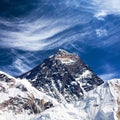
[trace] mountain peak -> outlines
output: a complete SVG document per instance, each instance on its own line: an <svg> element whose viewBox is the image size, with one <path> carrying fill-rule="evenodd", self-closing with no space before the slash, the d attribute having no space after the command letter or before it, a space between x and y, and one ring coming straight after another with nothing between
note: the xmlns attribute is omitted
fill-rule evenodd
<svg viewBox="0 0 120 120"><path fill-rule="evenodd" d="M60 102L64 100L64 101L66 100L68 102L72 102L84 96L84 93L95 88L95 86L98 86L102 84L103 82L103 80L102 80L94 73L93 72L88 65L83 62L79 57L79 56L73 53L70 53L64 50L60 49L59 49L57 53L51 56L47 59L43 61L43 63L39 65L30 71L18 77L28 79L32 84L33 86L41 91L43 91L49 95L55 98Z"/></svg>
<svg viewBox="0 0 120 120"><path fill-rule="evenodd" d="M61 52L70 53L66 50L62 49L58 49L58 52Z"/></svg>
<svg viewBox="0 0 120 120"><path fill-rule="evenodd" d="M62 49L58 49L58 52L57 50L56 55L62 55L60 54L67 55L76 55L73 53L71 53L66 50Z"/></svg>
<svg viewBox="0 0 120 120"><path fill-rule="evenodd" d="M76 54L72 53L69 53L68 51L61 49L59 49L57 53L56 53L54 57L55 57L55 60L58 60L62 62L60 63L67 64L75 63L79 58Z"/></svg>

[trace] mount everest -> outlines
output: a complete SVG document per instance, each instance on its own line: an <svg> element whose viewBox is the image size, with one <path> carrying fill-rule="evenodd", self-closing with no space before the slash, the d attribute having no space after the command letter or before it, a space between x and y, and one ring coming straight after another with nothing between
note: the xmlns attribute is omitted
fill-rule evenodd
<svg viewBox="0 0 120 120"><path fill-rule="evenodd" d="M0 72L0 120L67 120L65 119L72 120L120 120L120 91L119 93L120 87L120 79L115 79L105 82L101 79L91 70L89 66L84 63L79 57L78 55L70 53L64 50L59 50L57 53L44 60L43 63L34 68L30 71L21 75L16 78L6 74L7 73Z"/></svg>

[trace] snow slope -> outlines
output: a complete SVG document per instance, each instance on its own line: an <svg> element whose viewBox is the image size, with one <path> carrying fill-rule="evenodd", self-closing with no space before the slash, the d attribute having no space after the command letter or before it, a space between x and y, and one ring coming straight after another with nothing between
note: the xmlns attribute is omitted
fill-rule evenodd
<svg viewBox="0 0 120 120"><path fill-rule="evenodd" d="M88 120L117 120L116 115L116 114L118 107L116 101L116 97L117 97L119 96L114 96L113 86L111 86L111 82L114 84L115 84L114 81L107 81L109 82L104 83L103 85L99 86L93 90L89 92L85 95L83 100L78 102L76 105L79 109L85 111L88 116Z"/></svg>
<svg viewBox="0 0 120 120"><path fill-rule="evenodd" d="M72 104L68 104L64 105L61 104L60 106L57 106L53 108L49 109L44 112L38 117L34 120L86 120L86 118L87 114L83 111L80 111L73 106Z"/></svg>
<svg viewBox="0 0 120 120"><path fill-rule="evenodd" d="M0 120L28 120L33 118L42 112L51 107L58 105L58 102L54 99L53 99L45 94L39 91L33 87L31 85L26 79L22 80L16 79L2 72L0 72L0 107Z"/></svg>
<svg viewBox="0 0 120 120"><path fill-rule="evenodd" d="M38 120L120 120L119 112L120 108L120 104L118 104L118 100L120 100L120 91L119 93L120 85L120 80L118 79L113 79L99 86L93 90L87 92L83 99L79 101L77 101L73 104L64 104L60 106L55 107L44 112L37 118L35 119Z"/></svg>

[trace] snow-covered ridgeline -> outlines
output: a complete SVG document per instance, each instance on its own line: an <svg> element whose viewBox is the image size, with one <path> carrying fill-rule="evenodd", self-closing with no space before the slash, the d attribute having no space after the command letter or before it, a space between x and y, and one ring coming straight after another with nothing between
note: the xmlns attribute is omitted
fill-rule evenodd
<svg viewBox="0 0 120 120"><path fill-rule="evenodd" d="M42 120L46 119L53 120L67 120L65 119L74 120L119 120L118 112L118 108L119 106L117 101L120 95L119 88L115 86L117 85L120 85L120 80L117 79L115 80L116 79L108 81L107 82L99 86L93 90L90 91L85 95L83 100L77 101L76 100L75 104L64 104L64 102L61 106L57 106L44 112L38 117L35 118L38 120Z"/></svg>
<svg viewBox="0 0 120 120"><path fill-rule="evenodd" d="M120 104L119 106L120 100L120 80L118 79L114 79L109 81L97 87L93 90L92 90L85 94L84 99L77 102L73 105L74 104L69 104L63 103L63 105L59 105L42 113L38 118L42 118L39 120L43 120L43 119L48 117L51 120L63 120L67 119L72 120L94 120L119 120L119 113L118 115L120 108Z"/></svg>
<svg viewBox="0 0 120 120"><path fill-rule="evenodd" d="M32 119L38 115L45 110L51 107L53 107L59 105L59 103L54 99L48 96L44 93L41 92L32 86L26 79L20 80L21 79L16 79L13 77L3 72L0 72L0 107L0 120L28 120Z"/></svg>
<svg viewBox="0 0 120 120"><path fill-rule="evenodd" d="M120 80L118 79L115 79L108 81L105 83L99 86L93 90L90 91L86 93L83 100L81 101L79 101L75 103L75 107L76 107L80 110L82 110L86 112L87 116L86 120L94 120L92 119L97 120L119 120L118 109L120 110L120 105L118 105L118 100L120 100L119 98L120 94L119 90L120 88Z"/></svg>

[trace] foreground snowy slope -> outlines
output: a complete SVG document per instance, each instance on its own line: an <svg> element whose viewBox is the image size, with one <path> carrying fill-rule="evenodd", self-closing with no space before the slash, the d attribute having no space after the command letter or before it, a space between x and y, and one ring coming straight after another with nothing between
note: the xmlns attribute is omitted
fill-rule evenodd
<svg viewBox="0 0 120 120"><path fill-rule="evenodd" d="M64 104L60 106L57 106L42 113L37 119L38 120L120 120L120 90L119 92L120 86L120 80L118 79L113 79L99 86L93 90L89 91L84 97L83 100L77 101L73 104Z"/></svg>
<svg viewBox="0 0 120 120"><path fill-rule="evenodd" d="M118 80L111 80L105 83L100 86L99 86L93 90L89 92L85 95L83 100L78 102L76 106L81 110L81 109L85 111L88 116L89 120L115 120L119 119L117 117L118 106L117 99L119 98L120 94L120 93L117 92L119 91L118 88L117 89L116 84L119 84L120 86L120 81Z"/></svg>
<svg viewBox="0 0 120 120"><path fill-rule="evenodd" d="M117 106L117 113L116 113L118 120L120 120L120 79L112 79L114 80L110 81L112 93L113 93Z"/></svg>
<svg viewBox="0 0 120 120"><path fill-rule="evenodd" d="M18 80L2 72L0 72L0 120L14 120L18 119L23 120L27 120L32 118L42 112L49 108L53 107L58 104L55 99L53 99L43 93L39 91L33 87L31 85L27 80Z"/></svg>
<svg viewBox="0 0 120 120"><path fill-rule="evenodd" d="M118 79L114 79L107 82L97 87L90 91L85 93L83 98L78 100L73 103L70 104L65 101L61 102L63 103L58 103L55 99L48 96L34 88L28 81L24 79L22 80L16 79L0 71L0 120L120 120L120 80Z"/></svg>
<svg viewBox="0 0 120 120"><path fill-rule="evenodd" d="M62 104L53 108L49 109L42 113L41 114L40 116L35 118L35 120L86 120L87 116L87 114L83 111L81 111L74 107L73 104L68 104L64 105L66 104Z"/></svg>

